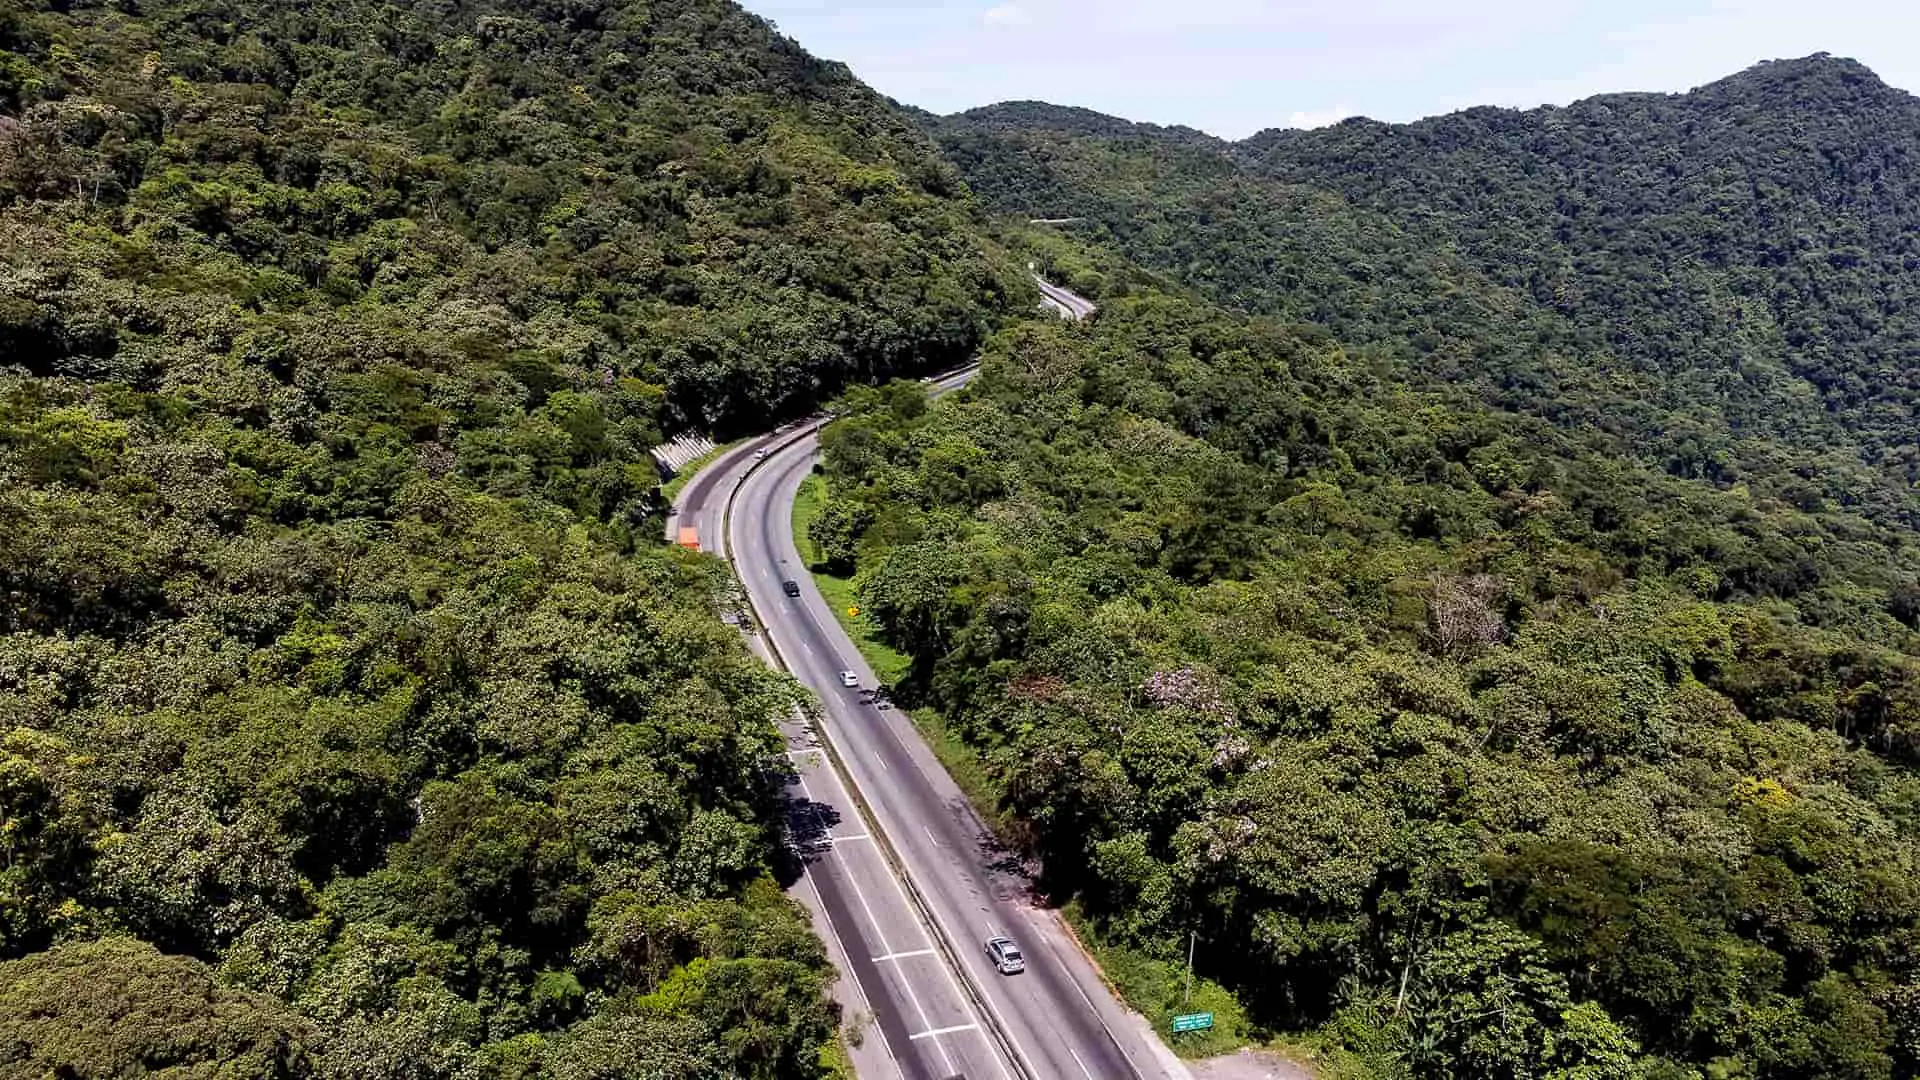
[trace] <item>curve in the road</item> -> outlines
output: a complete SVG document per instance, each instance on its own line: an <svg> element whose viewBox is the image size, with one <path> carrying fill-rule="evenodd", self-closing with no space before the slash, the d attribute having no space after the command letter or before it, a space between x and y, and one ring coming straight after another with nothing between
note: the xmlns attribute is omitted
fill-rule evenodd
<svg viewBox="0 0 1920 1080"><path fill-rule="evenodd" d="M837 683L839 663L801 640L776 632L780 610L804 610L808 591L818 598L796 548L789 557L763 558L770 539L784 536L791 546L791 497L809 470L818 435L811 431L792 441L744 478L730 503L746 497L746 513L730 504L727 554L738 570L751 563L759 572L739 575L757 612L765 636L784 670L814 689L829 717L839 718L851 692ZM898 905L878 904L908 911L927 938L926 958L916 958L939 972L953 992L965 999L965 1022L928 1028L964 1037L955 1052L974 1066L963 1072L956 1069L944 1041L931 1044L941 1053L946 1070L930 1076L929 1080L1011 1075L1014 1068L1026 1080L1039 1080L1049 1074L1032 1072L966 971L950 936L937 930L940 921L908 873L887 829L880 824L871 801L854 794L861 818L867 822L872 849L885 854L885 870L870 868L866 879L888 882L897 890ZM857 749L835 740L833 727L821 726L840 778L854 775L846 756ZM916 1075L930 1063L924 1043L911 1059L897 1060L904 1070ZM790 578L803 583L801 598L786 598L779 583ZM990 1055L964 1038L971 1027L989 1041ZM907 1001L892 1004L923 1011L911 984L905 985ZM755 500L756 495L769 486L786 497ZM856 664L865 686L876 685L864 663ZM776 515L760 512L769 503L785 512ZM870 906L863 913L868 923L877 918ZM749 532L732 526L750 519ZM949 998L947 1012L957 1008ZM829 685L841 692L830 696Z"/></svg>
<svg viewBox="0 0 1920 1080"><path fill-rule="evenodd" d="M991 835L912 726L871 708L837 682L838 670L853 670L869 685L873 675L805 573L789 522L792 498L810 468L816 444L807 437L768 460L741 489L730 526L737 569L771 637L792 660L794 674L819 694L848 775L899 857L899 865L996 1024L1001 1026L1029 1077L1111 1080L1149 1075L1159 1056L1122 1047L1122 1032L1137 1042L1141 1025L1114 1002L1093 965L1054 916L1025 903L1026 881L993 867L982 842ZM1020 940L1033 961L1024 975L1008 978L993 972L980 954L985 937L1002 931ZM790 601L779 593L779 582L788 578L800 582L802 597Z"/></svg>
<svg viewBox="0 0 1920 1080"><path fill-rule="evenodd" d="M1094 303L1064 288L1048 282L1036 272L1033 276L1042 298L1043 304L1056 312L1062 317L1072 321L1082 321L1091 316L1097 309Z"/></svg>
<svg viewBox="0 0 1920 1080"><path fill-rule="evenodd" d="M1112 1080L1185 1077L1186 1072L1140 1017L1115 1001L1096 967L1058 917L1024 902L1025 882L994 865L989 832L916 730L882 715L838 683L839 670L855 670L870 687L873 675L814 587L790 529L792 502L818 451L818 431L828 418L816 417L735 448L696 475L682 492L667 536L681 523L699 522L703 549L720 551L732 563L767 636L788 670L819 695L838 774L893 858L886 872L938 941L942 974L964 986L973 1011L1001 1044L989 1070L964 1072L969 1079L1002 1074L1009 1060L1030 1080ZM930 1070L955 1067L949 1053L938 1060L898 1022L882 1027L900 1068L914 1077L947 1078ZM988 931L1011 933L1031 958L1027 975L1008 978L994 972L978 947ZM849 973L868 997L897 995L902 988L870 965L855 960ZM1096 309L1091 302L1041 280L1041 293L1068 318L1083 319ZM936 394L965 384L977 365L928 380ZM862 919L841 896L824 915L835 924ZM803 596L791 601L780 591L783 579L800 583ZM906 1059L898 1059L897 1042L909 1042Z"/></svg>

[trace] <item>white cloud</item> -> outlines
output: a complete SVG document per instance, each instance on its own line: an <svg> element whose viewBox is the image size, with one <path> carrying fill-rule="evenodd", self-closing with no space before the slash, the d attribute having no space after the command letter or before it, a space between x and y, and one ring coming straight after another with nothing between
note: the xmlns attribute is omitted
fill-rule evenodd
<svg viewBox="0 0 1920 1080"><path fill-rule="evenodd" d="M1319 111L1296 111L1290 115L1284 125L1289 128L1310 129L1331 126L1356 115L1355 109L1342 105Z"/></svg>
<svg viewBox="0 0 1920 1080"><path fill-rule="evenodd" d="M1004 3L988 9L983 14L983 21L989 26L1019 26L1031 23L1031 16L1023 7L1013 3Z"/></svg>

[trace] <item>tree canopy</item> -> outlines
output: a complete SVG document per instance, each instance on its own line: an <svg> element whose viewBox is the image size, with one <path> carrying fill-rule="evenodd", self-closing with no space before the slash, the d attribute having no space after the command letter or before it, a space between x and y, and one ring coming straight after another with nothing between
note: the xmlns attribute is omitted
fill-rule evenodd
<svg viewBox="0 0 1920 1080"><path fill-rule="evenodd" d="M782 755L771 720L799 700L713 613L733 588L713 561L658 545L657 482L644 450L669 432L754 430L840 391L985 355L974 390L933 404L909 384L854 391L825 439L830 494L806 538L911 666L900 700L939 713L1062 900L1077 900L1102 943L1170 962L1185 935L1257 1029L1315 1030L1381 1077L1892 1079L1920 1073L1920 599L1910 378L1914 101L1831 57L1763 66L1700 91L1222 141L1029 102L946 119L908 115L723 0L0 2L0 1071L26 1074L586 1080L824 1077L836 1025L824 948L776 884ZM1025 257L1105 300L1089 326L1031 321ZM1008 215L1081 218L1059 232L984 219L967 185Z"/></svg>
<svg viewBox="0 0 1920 1080"><path fill-rule="evenodd" d="M815 538L826 570L851 576L878 634L913 661L897 693L970 749L997 808L1042 858L1048 891L1078 904L1103 942L1174 965L1197 932L1202 973L1231 991L1255 1028L1313 1032L1378 1077L1908 1077L1920 1072L1920 715L1911 411L1903 404L1912 146L1920 105L1848 62L1819 57L1758 68L1689 95L1614 97L1528 113L1482 109L1399 128L1357 120L1322 132L1272 132L1239 144L1027 102L923 121L983 195L1006 213L1071 222L1008 228L1045 266L1105 301L1090 325L1013 327L991 340L980 380L919 414L862 394L824 438L832 520Z"/></svg>
<svg viewBox="0 0 1920 1080"><path fill-rule="evenodd" d="M837 1022L823 947L775 884L782 754L772 720L797 702L798 687L762 668L714 613L729 586L712 560L661 550L651 444L685 427L725 434L803 410L841 384L957 362L1031 286L983 232L955 172L909 122L858 82L722 0L558 3L170 0L139 4L0 0L0 1073L88 1076L780 1078L826 1075Z"/></svg>
<svg viewBox="0 0 1920 1080"><path fill-rule="evenodd" d="M1204 974L1233 990L1258 1026L1325 1031L1388 1077L1909 1076L1919 1065L1911 1007L1920 991L1920 639L1883 609L1886 589L1913 572L1907 554L1873 546L1865 520L1727 494L1583 448L1544 424L1498 423L1485 411L1405 388L1337 345L1176 298L1110 298L1091 328L1025 327L996 338L974 387L914 418L876 403L829 428L825 468L842 521L866 524L835 547L881 637L913 660L896 698L931 710L977 757L993 796L1042 857L1048 893L1080 903L1104 940L1176 964L1197 932Z"/></svg>
<svg viewBox="0 0 1920 1080"><path fill-rule="evenodd" d="M1821 56L1767 63L1684 95L1620 94L1531 111L1479 108L1402 126L1355 119L1321 131L1267 131L1239 143L1024 102L923 121L989 204L1019 216L1079 219L1064 228L1229 307L1322 326L1423 389L1447 389L1499 410L1544 418L1614 453L1726 489L1744 486L1804 506L1841 506L1910 531L1920 520L1914 499L1916 428L1911 373L1920 298L1912 290L1920 183L1909 163L1920 153L1920 99L1887 86L1856 62ZM1077 259L1058 266L1085 290L1125 292L1140 270Z"/></svg>

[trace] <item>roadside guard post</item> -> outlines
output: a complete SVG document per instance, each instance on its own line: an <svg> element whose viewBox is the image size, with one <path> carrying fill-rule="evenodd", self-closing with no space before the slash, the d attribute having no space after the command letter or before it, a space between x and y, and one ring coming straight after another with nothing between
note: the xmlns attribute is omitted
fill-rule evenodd
<svg viewBox="0 0 1920 1080"><path fill-rule="evenodd" d="M1214 1024L1214 1015L1209 1012L1173 1016L1171 1023L1171 1031L1176 1033L1208 1029L1212 1028Z"/></svg>

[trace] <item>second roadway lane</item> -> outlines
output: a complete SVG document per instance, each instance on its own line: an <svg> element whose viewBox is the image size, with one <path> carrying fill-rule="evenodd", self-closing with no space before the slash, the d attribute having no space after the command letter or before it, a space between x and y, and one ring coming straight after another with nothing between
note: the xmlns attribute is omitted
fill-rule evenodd
<svg viewBox="0 0 1920 1080"><path fill-rule="evenodd" d="M820 695L827 727L855 789L859 790L966 979L981 991L989 1015L1035 1080L1116 1080L1159 1075L1157 1055L1129 1053L1114 1030L1138 1036L1139 1020L1119 1007L1056 917L1031 903L1026 878L1012 870L960 790L900 709L881 711L839 682L838 671L853 670L866 688L874 685L874 676L814 586L793 536L790 514L795 494L811 468L817 440L810 434L777 452L746 478L734 500L728 527L735 566L764 626L794 675ZM986 960L984 942L1001 933L1019 942L1028 958L1026 973L1004 977ZM799 583L801 596L788 599L781 589L785 579Z"/></svg>
<svg viewBox="0 0 1920 1080"><path fill-rule="evenodd" d="M843 819L816 836L803 821L809 905L828 923L829 947L860 1000L872 1012L889 1071L918 1080L1025 1077L1031 1080L1179 1080L1188 1074L1141 1017L1120 1005L1058 916L1033 902L1018 860L1003 851L902 710L878 710L864 693L876 679L816 588L793 535L790 508L819 450L814 421L801 428L754 441L724 455L697 476L682 494L677 524L698 527L703 548L728 555L770 642L793 675L819 695L821 725L863 807L858 809L808 727L792 724L801 811ZM1015 939L1027 957L1026 973L1003 977L985 957L984 942L998 933ZM971 370L934 381L936 393L965 384ZM861 688L843 687L839 672L855 671ZM801 595L788 598L781 583L796 581ZM1071 318L1092 305L1075 296ZM871 1045L855 1057L878 1065Z"/></svg>

